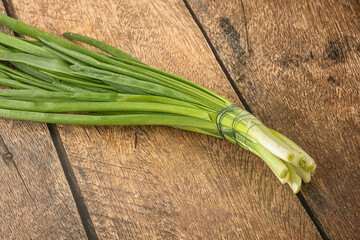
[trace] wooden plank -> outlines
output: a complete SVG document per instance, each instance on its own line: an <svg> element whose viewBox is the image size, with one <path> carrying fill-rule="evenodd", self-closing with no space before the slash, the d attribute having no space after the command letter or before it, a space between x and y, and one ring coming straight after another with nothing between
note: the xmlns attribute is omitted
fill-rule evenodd
<svg viewBox="0 0 360 240"><path fill-rule="evenodd" d="M86 235L82 225L70 190L55 150L46 124L0 119L0 197L0 239L85 239ZM12 33L7 29L1 27L0 32ZM5 13L4 6L1 2L0 7L0 12Z"/></svg>
<svg viewBox="0 0 360 240"><path fill-rule="evenodd" d="M360 145L360 40L360 6L358 1L280 1L276 2L262 1L215 1L189 0L189 4L209 37L221 59L253 112L269 125L279 130L297 142L313 156L318 164L317 172L311 183L304 186L302 193L320 226L331 239L360 239L360 222L358 216L360 205L359 171Z"/></svg>
<svg viewBox="0 0 360 240"><path fill-rule="evenodd" d="M0 119L0 152L2 159L0 166L2 170L0 176L0 235L2 239L57 239L61 238L76 239L85 239L86 235L82 225L71 193L50 138L45 124L31 124L19 121L15 121Z"/></svg>
<svg viewBox="0 0 360 240"><path fill-rule="evenodd" d="M105 127L60 125L59 129L66 151L73 166L99 238L104 239L260 239L266 238L293 239L319 239L320 235L296 197L287 186L282 186L263 162L234 145L219 139L164 127ZM239 103L236 96L221 70L199 30L182 1L105 1L64 1L60 4L54 1L13 1L13 8L19 19L44 30L57 34L67 31L72 31L91 36L122 48L151 65L186 77L211 89Z"/></svg>

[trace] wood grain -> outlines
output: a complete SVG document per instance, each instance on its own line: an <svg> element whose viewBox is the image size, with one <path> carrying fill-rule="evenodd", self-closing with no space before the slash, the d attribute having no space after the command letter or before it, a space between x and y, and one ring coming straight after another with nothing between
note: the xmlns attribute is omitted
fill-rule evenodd
<svg viewBox="0 0 360 240"><path fill-rule="evenodd" d="M57 156L49 133L46 124L0 119L0 227L0 239L85 239L86 235L82 225L69 187L66 180L59 160ZM1 27L1 32L12 33L7 29ZM1 2L0 7L0 12L4 13L4 6Z"/></svg>
<svg viewBox="0 0 360 240"><path fill-rule="evenodd" d="M298 200L287 186L282 186L262 161L239 148L222 140L206 136L164 127L106 127L62 125L58 127L66 150L73 167L98 235L100 239L262 239L266 238L287 239L320 239L318 232ZM212 54L202 35L182 1L105 1L61 1L14 1L11 6L18 19L55 34L70 31L88 35L122 48L152 66L186 77L239 103L235 94Z"/></svg>
<svg viewBox="0 0 360 240"><path fill-rule="evenodd" d="M317 172L311 183L304 186L302 192L311 210L327 235L333 239L360 239L360 223L358 215L360 208L360 174L360 80L360 8L359 1L245 1L213 1L189 0L189 4L209 37L221 59L252 110L263 122L287 135L298 143L313 156L318 164Z"/></svg>

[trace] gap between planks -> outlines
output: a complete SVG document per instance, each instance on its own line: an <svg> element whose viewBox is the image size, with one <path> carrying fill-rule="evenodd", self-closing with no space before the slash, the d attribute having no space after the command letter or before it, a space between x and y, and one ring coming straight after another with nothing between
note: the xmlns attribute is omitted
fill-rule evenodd
<svg viewBox="0 0 360 240"><path fill-rule="evenodd" d="M99 239L96 233L96 231L83 196L74 172L61 139L61 137L56 125L52 124L47 124L51 137L62 166L65 176L67 180L73 196L75 202L83 225L87 236L90 239L95 239L93 240Z"/></svg>
<svg viewBox="0 0 360 240"><path fill-rule="evenodd" d="M244 107L246 111L252 113L251 109L247 103L243 95L240 90L236 85L235 82L231 76L228 71L216 50L204 28L200 22L189 4L187 0L183 0L184 3L196 24L203 35L218 63L224 73ZM303 196L301 192L297 193L297 197L303 207L307 213L313 223L316 227L319 233L324 240L328 240L329 238L327 234L321 224L319 220L311 209Z"/></svg>
<svg viewBox="0 0 360 240"><path fill-rule="evenodd" d="M211 41L208 35L202 26L200 22L196 16L194 12L190 6L187 0L183 0L185 5L193 19L196 24L203 35L213 54L216 60L220 66L226 77L233 88L238 97L246 111L252 113L251 110L242 94L238 88L236 87L235 82L230 75L229 71L227 69L217 53L214 46Z"/></svg>

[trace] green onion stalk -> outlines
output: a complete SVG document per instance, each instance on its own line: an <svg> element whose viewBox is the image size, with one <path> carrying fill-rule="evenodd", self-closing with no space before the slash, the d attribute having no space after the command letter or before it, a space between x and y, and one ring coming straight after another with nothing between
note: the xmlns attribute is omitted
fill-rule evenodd
<svg viewBox="0 0 360 240"><path fill-rule="evenodd" d="M287 183L296 194L300 190L302 181L309 182L316 167L314 160L303 150L291 140L274 130L267 127L252 114L213 92L188 80L151 67L128 54L103 42L76 33L63 33L64 37L91 45L106 53L95 52L64 39L34 28L8 16L0 14L0 23L18 33L33 38L31 40L0 33L0 60L8 64L0 64L0 84L13 89L0 89L0 117L14 119L60 124L105 125L163 125L223 138L246 149L263 159L282 184Z"/></svg>

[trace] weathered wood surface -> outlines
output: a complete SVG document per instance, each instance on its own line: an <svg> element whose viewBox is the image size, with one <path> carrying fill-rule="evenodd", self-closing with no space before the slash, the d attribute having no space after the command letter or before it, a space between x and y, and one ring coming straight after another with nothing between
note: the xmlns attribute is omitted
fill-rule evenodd
<svg viewBox="0 0 360 240"><path fill-rule="evenodd" d="M244 151L236 146L219 139L164 127L117 127L71 126L63 125L58 127L64 146L75 172L98 237L102 239L294 239L319 239L320 236L308 215L296 197L287 186L282 186L262 161ZM86 34L122 48L147 63L151 65L188 78L223 95L240 104L235 94L212 54L202 35L182 1L105 1L86 0L70 1L28 1L13 0L10 7L13 14L19 19L34 26L58 35L63 32L70 31Z"/></svg>
<svg viewBox="0 0 360 240"><path fill-rule="evenodd" d="M250 108L265 123L279 130L297 142L313 156L319 165L315 176L310 184L304 185L302 193L311 210L325 233L332 239L360 239L360 221L358 215L360 211L360 82L360 1L239 1L223 1L189 0L189 5L196 15L224 64Z"/></svg>
<svg viewBox="0 0 360 240"><path fill-rule="evenodd" d="M0 119L0 210L0 239L85 239L86 235L82 224L72 195L59 160L54 147L46 124ZM0 12L5 13L4 6L1 2L0 7ZM12 33L7 29L1 27L1 32Z"/></svg>

